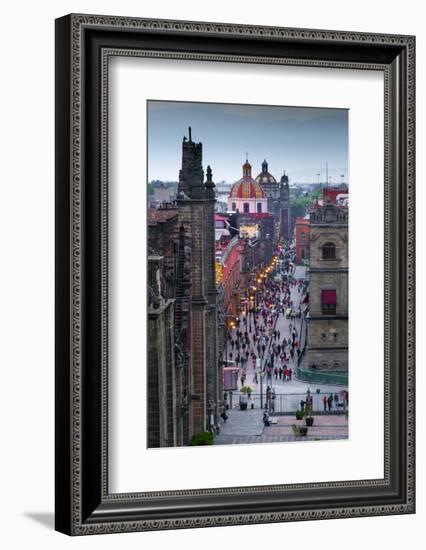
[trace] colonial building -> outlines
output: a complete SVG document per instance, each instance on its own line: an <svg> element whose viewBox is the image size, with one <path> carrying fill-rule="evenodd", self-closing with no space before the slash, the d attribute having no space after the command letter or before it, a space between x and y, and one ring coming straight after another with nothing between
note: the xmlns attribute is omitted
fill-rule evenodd
<svg viewBox="0 0 426 550"><path fill-rule="evenodd" d="M182 167L179 174L178 193L175 208L174 225L160 231L157 224L149 226L149 242L153 268L149 277L148 362L148 447L187 445L193 434L208 429L210 425L218 422L219 404L222 394L222 370L218 359L217 298L215 279L215 222L214 218L215 196L211 168L207 167L205 182L202 164L202 144L193 142L190 128L189 137L182 140ZM161 284L171 277L171 284Z"/></svg>
<svg viewBox="0 0 426 550"><path fill-rule="evenodd" d="M238 225L240 238L247 240L248 244L248 251L246 252L247 260L246 258L247 269L252 270L261 264L266 265L271 261L274 253L276 241L275 238L275 218L270 213L249 213L238 215Z"/></svg>
<svg viewBox="0 0 426 550"><path fill-rule="evenodd" d="M274 176L268 171L268 162L264 159L261 173L256 177L255 182L261 186L267 198L267 211L274 216L278 226L278 233L281 238L288 240L291 236L290 202L289 183L289 179L285 172L281 179L279 184Z"/></svg>
<svg viewBox="0 0 426 550"><path fill-rule="evenodd" d="M280 183L280 200L279 207L280 233L280 237L285 240L290 240L292 235L292 229L290 211L290 198L289 179L285 172L281 178Z"/></svg>
<svg viewBox="0 0 426 550"><path fill-rule="evenodd" d="M254 181L261 186L266 195L267 199L267 211L279 218L279 209L280 189L279 185L277 181L273 175L269 173L268 168L268 164L265 158L262 164L262 171L258 175Z"/></svg>
<svg viewBox="0 0 426 550"><path fill-rule="evenodd" d="M309 314L307 320L307 366L325 370L340 370L347 371L348 367L348 208L331 203L328 197L324 195L324 202L322 206L315 204L310 211L310 239L309 254L310 258L309 279Z"/></svg>
<svg viewBox="0 0 426 550"><path fill-rule="evenodd" d="M223 290L223 298L222 307L226 315L235 317L239 314L240 298L241 289L244 288L242 282L243 270L244 246L238 236L234 236L228 243L226 247L222 252L219 260L219 264L221 269L220 283Z"/></svg>
<svg viewBox="0 0 426 550"><path fill-rule="evenodd" d="M267 196L259 183L252 178L252 167L247 159L242 168L243 170L243 177L234 183L228 197L228 210L233 211L238 211L245 214L252 213L263 213L267 212Z"/></svg>
<svg viewBox="0 0 426 550"><path fill-rule="evenodd" d="M295 221L295 235L296 257L296 263L301 263L305 260L309 259L310 237L310 224L309 213L304 217L297 217Z"/></svg>

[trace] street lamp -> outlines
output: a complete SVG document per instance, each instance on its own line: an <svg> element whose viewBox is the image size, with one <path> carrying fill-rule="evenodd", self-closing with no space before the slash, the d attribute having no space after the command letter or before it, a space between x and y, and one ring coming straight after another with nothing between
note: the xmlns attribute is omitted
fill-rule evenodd
<svg viewBox="0 0 426 550"><path fill-rule="evenodd" d="M265 374L263 370L260 373L260 408L263 409L263 382L264 374Z"/></svg>

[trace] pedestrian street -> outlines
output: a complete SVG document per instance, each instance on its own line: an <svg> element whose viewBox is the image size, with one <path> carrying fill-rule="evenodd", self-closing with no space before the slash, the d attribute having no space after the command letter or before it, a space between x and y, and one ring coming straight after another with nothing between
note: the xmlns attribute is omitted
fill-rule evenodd
<svg viewBox="0 0 426 550"><path fill-rule="evenodd" d="M324 417L317 421L316 432L311 437L327 439L326 434L330 432L331 439L347 437L347 415L336 416L338 409L334 399L339 399L342 391L348 389L339 385L317 384L310 384L297 379L298 353L302 354L305 343L306 331L306 320L303 313L304 308L303 299L305 294L302 282L297 279L289 282L276 283L276 277L281 272L277 268L264 282L264 292L260 293L257 310L240 313L239 324L228 330L227 347L224 354L230 364L233 360L238 368L238 381L236 390L227 392L226 408L228 419L222 426L217 444L249 442L247 438L260 438L259 425L263 429L263 410L266 404L267 391L275 397L270 402L269 413L287 415L287 420L280 417L276 425L267 428L268 434L267 439L293 441L291 426L293 420L292 413L299 409L307 394L312 394L313 411L317 418L325 412L332 413L334 423L319 427L328 421ZM247 410L240 410L241 387L250 388L247 398ZM328 396L333 398L333 410L327 407ZM243 362L237 360L244 353L247 359ZM293 315L288 315L288 306L291 305ZM297 274L304 273L298 268ZM246 345L241 350L241 342ZM259 342L263 342L263 347L259 347Z"/></svg>

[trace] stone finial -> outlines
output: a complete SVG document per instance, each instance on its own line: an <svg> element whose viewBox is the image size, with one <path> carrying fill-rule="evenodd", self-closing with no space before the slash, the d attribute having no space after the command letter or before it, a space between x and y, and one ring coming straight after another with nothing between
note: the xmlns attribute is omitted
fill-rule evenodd
<svg viewBox="0 0 426 550"><path fill-rule="evenodd" d="M212 170L210 166L211 165L208 165L206 171L206 187L214 187L215 185L212 179Z"/></svg>
<svg viewBox="0 0 426 550"><path fill-rule="evenodd" d="M215 196L214 189L215 185L212 179L212 171L210 166L208 164L206 171L206 180L205 184L206 190L206 197L209 198L214 198Z"/></svg>

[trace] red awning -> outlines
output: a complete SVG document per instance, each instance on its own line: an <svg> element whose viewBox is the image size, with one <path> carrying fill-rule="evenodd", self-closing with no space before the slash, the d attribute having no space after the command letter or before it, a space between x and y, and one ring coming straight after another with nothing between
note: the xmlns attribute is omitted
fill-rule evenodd
<svg viewBox="0 0 426 550"><path fill-rule="evenodd" d="M335 306L337 302L336 299L336 290L323 290L322 293L322 304L327 305L334 304Z"/></svg>

